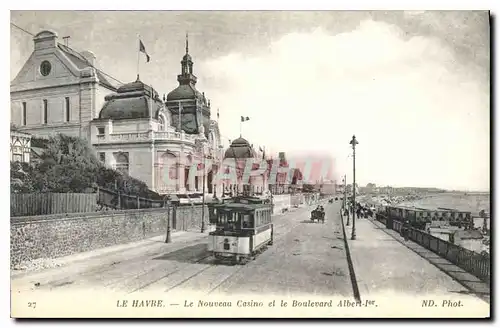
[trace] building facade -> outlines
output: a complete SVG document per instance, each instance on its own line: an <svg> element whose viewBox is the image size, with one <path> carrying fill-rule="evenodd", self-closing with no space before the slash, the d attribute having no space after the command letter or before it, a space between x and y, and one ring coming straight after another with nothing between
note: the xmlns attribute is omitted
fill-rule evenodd
<svg viewBox="0 0 500 328"><path fill-rule="evenodd" d="M11 129L10 134L10 162L19 162L30 163L31 159L31 134L25 133Z"/></svg>
<svg viewBox="0 0 500 328"><path fill-rule="evenodd" d="M226 175L219 175L221 183L223 184L224 195L237 195L241 194L254 195L260 195L264 196L268 193L269 189L268 181L269 177L269 168L265 166L261 170L260 165L266 164L265 160L259 161L257 153L246 139L240 137L233 141L224 154L224 162L221 168L225 170ZM250 175L250 170L255 172Z"/></svg>
<svg viewBox="0 0 500 328"><path fill-rule="evenodd" d="M188 42L186 38L186 52L181 62L181 73L177 78L180 85L161 100L156 91L137 77L136 81L119 86L112 84L106 74L96 68L96 56L90 51L78 52L58 42L57 33L43 30L34 37L34 50L20 71L11 83L11 123L17 126L19 131L11 141L11 158L19 159L18 150L22 132L43 138L58 133L84 138L95 148L98 158L107 165L144 182L153 190L161 194L172 193L196 193L204 191L209 193L222 192L222 185L217 186L214 177L223 154L217 121L211 119L210 102L195 86L198 78L193 73L194 63L189 53Z"/></svg>
<svg viewBox="0 0 500 328"><path fill-rule="evenodd" d="M59 43L57 33L50 31L42 31L34 37L34 50L20 71L11 83L10 89L11 101L11 121L22 131L41 137L48 136L57 132L89 139L90 135L89 125L90 121L96 118L103 104L105 95L116 90L115 86L107 79L103 73L95 69L96 57L92 52L86 51L79 53L68 47Z"/></svg>
<svg viewBox="0 0 500 328"><path fill-rule="evenodd" d="M193 72L193 63L186 43L186 53L181 62L181 73L178 77L179 86L162 99L152 87L142 82L137 75L137 80L119 87L116 92L105 97L105 102L97 118L91 122L91 142L102 162L115 169L143 181L153 190L160 194L173 194L222 193L222 188L214 178L221 161L220 138L218 123L210 118L210 104L203 93L196 90L195 86L197 79Z"/></svg>

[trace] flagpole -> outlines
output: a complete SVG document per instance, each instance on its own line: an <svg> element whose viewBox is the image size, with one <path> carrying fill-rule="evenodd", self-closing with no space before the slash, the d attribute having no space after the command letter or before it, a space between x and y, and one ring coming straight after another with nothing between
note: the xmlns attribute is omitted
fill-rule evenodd
<svg viewBox="0 0 500 328"><path fill-rule="evenodd" d="M152 189L156 191L156 180L155 182L156 176L156 163L155 144L154 140L155 134L155 130L151 131L151 132L152 160L153 167L152 174ZM149 108L150 116L150 127L152 127L153 111L153 106L154 96L153 89L152 85L150 85L151 91L151 99Z"/></svg>
<svg viewBox="0 0 500 328"><path fill-rule="evenodd" d="M180 100L179 103L179 107L178 120L178 124L179 134L181 131L181 124L182 106Z"/></svg>
<svg viewBox="0 0 500 328"><path fill-rule="evenodd" d="M137 59L137 80L139 80L139 76L140 62L140 44L139 45ZM140 43L140 34L137 34L138 39L139 43Z"/></svg>

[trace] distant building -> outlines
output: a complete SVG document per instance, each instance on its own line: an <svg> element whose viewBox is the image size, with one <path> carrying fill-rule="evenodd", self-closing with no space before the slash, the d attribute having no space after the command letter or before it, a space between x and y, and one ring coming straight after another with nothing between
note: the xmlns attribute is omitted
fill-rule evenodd
<svg viewBox="0 0 500 328"><path fill-rule="evenodd" d="M30 163L31 159L31 136L30 134L11 129L10 134L10 161L19 162Z"/></svg>
<svg viewBox="0 0 500 328"><path fill-rule="evenodd" d="M231 163L234 163L235 167L227 167L228 171L232 170L236 175L237 181L232 181L231 179L223 180L224 194L230 194L234 195L243 194L250 194L265 195L268 191L268 178L267 171L259 175L251 176L249 177L249 181L243 181L247 160L257 158L257 154L253 148L247 140L241 137L233 141L228 149L227 148L224 154L225 164L231 165ZM235 160L233 162L229 160Z"/></svg>
<svg viewBox="0 0 500 328"><path fill-rule="evenodd" d="M332 195L336 194L337 190L337 186L336 188L335 182L330 181L327 181L323 182L320 189L320 193L324 195Z"/></svg>

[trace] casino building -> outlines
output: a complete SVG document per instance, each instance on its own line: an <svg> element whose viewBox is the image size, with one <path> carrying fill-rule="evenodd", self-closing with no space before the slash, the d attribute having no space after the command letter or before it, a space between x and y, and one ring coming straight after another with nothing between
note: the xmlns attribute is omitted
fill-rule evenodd
<svg viewBox="0 0 500 328"><path fill-rule="evenodd" d="M99 159L107 165L144 182L153 190L161 194L173 193L182 194L191 194L203 192L203 185L206 193L222 194L222 184L217 185L214 176L223 157L220 133L217 121L211 119L210 101L196 87L197 78L194 74L194 63L186 40L186 52L181 61L181 73L176 77L180 85L161 99L157 91L137 76L134 81L121 85L114 85L103 71L96 69L96 56L90 51L79 52L59 43L57 33L50 31L43 31L34 36L34 51L11 83L11 122L17 126L20 133L28 133L37 137L47 137L56 132L86 138L95 149ZM209 162L214 164L202 167Z"/></svg>

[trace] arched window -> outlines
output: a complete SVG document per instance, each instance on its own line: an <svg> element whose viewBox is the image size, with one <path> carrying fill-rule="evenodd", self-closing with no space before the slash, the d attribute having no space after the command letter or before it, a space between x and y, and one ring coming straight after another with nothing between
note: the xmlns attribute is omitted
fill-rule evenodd
<svg viewBox="0 0 500 328"><path fill-rule="evenodd" d="M165 120L163 116L161 115L159 115L158 120L159 124L158 129L160 131L164 131L165 129Z"/></svg>
<svg viewBox="0 0 500 328"><path fill-rule="evenodd" d="M177 157L173 154L166 152L161 157L161 167L162 165L164 183L169 185L168 180L175 180L178 178L177 169Z"/></svg>
<svg viewBox="0 0 500 328"><path fill-rule="evenodd" d="M115 170L116 170L124 174L129 174L129 157L128 153L119 152L121 153L116 153L114 154L115 158Z"/></svg>

